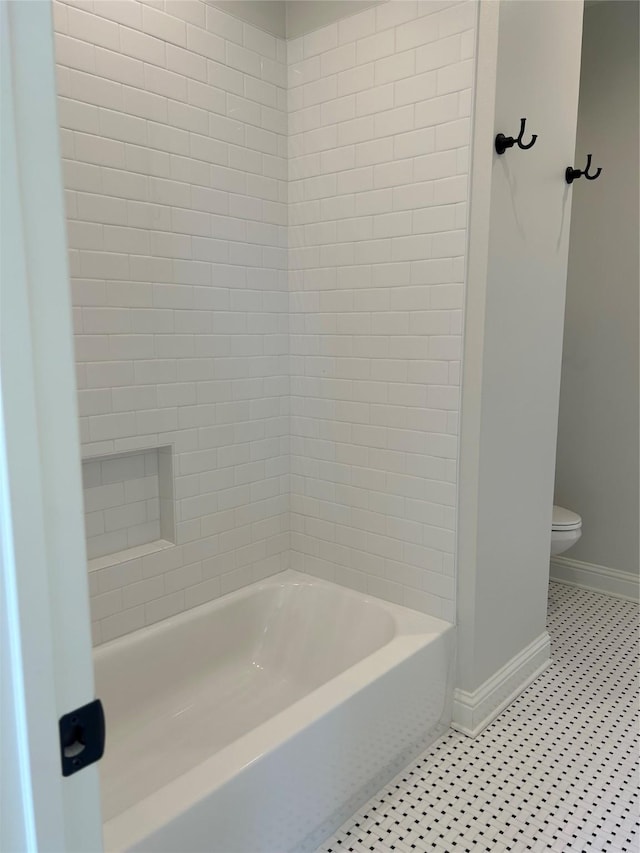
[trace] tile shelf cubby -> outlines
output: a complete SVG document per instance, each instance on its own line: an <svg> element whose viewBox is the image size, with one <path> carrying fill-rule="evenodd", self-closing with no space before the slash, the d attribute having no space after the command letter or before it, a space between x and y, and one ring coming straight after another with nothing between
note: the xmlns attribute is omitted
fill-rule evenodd
<svg viewBox="0 0 640 853"><path fill-rule="evenodd" d="M88 569L95 570L172 546L175 542L175 520L173 486L173 453L170 445L83 459L82 465Z"/></svg>

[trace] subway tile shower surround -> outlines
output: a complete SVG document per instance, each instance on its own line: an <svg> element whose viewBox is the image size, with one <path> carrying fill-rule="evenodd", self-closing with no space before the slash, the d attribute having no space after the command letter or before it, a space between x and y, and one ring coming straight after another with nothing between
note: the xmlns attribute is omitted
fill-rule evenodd
<svg viewBox="0 0 640 853"><path fill-rule="evenodd" d="M289 83L289 251L291 383L291 566L453 621L457 441L471 96L476 5L390 2L288 43Z"/></svg>
<svg viewBox="0 0 640 853"><path fill-rule="evenodd" d="M286 105L286 44L202 2L141 3L136 0L93 1L55 4L56 47L59 66L59 106L67 199L83 456L100 456L162 445L174 447L176 546L89 572L95 642L105 641L287 568L289 551L288 478L289 430Z"/></svg>
<svg viewBox="0 0 640 853"><path fill-rule="evenodd" d="M301 569L447 619L454 618L454 555L458 417L471 98L477 8L473 2L386 2L287 43L199 0L78 0L54 0L60 120L68 221L83 458L94 458L173 445L176 545L89 571L94 638L98 644L289 567Z"/></svg>

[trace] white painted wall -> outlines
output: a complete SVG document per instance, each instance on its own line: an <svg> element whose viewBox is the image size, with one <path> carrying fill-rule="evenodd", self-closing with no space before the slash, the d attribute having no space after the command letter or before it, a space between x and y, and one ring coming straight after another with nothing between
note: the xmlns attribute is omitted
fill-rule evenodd
<svg viewBox="0 0 640 853"><path fill-rule="evenodd" d="M212 4L231 15L282 38L295 38L328 25L343 18L357 13L371 6L379 5L383 0L285 0L231 0L211 0ZM394 0L394 2L405 2L405 0Z"/></svg>
<svg viewBox="0 0 640 853"><path fill-rule="evenodd" d="M481 15L474 139L474 166L471 195L471 217L462 410L460 523L458 585L460 638L458 688L470 694L545 632L549 554L564 305L572 193L564 182L563 171L574 155L579 77L582 3L575 0L542 2L500 2L500 7L487 3ZM530 151L510 150L501 157L491 154L495 133L517 134L521 117L526 115L528 131L540 134L537 144ZM488 158L494 161L490 188L486 181Z"/></svg>
<svg viewBox="0 0 640 853"><path fill-rule="evenodd" d="M471 103L477 6L473 3L419 4L399 0L372 8L289 42L289 269L291 308L291 452L292 566L438 616L455 619L454 557L456 522L459 388Z"/></svg>
<svg viewBox="0 0 640 853"><path fill-rule="evenodd" d="M639 504L638 417L638 235L640 231L638 203L638 107L639 41L637 3L616 0L587 6L585 12L575 166L583 168L588 152L604 171L596 182L581 180L574 184L556 471L556 502L580 513L583 518L582 539L565 556L576 560L637 575L639 570L638 539Z"/></svg>
<svg viewBox="0 0 640 853"><path fill-rule="evenodd" d="M211 4L225 12L256 27L272 34L280 38L286 38L286 27L287 3L283 0L212 0Z"/></svg>
<svg viewBox="0 0 640 853"><path fill-rule="evenodd" d="M286 0L286 30L287 38L294 39L346 17L354 15L370 7L381 4L381 0ZM408 0L391 0L396 3L406 3Z"/></svg>
<svg viewBox="0 0 640 853"><path fill-rule="evenodd" d="M285 568L288 551L288 425L286 79L286 43L199 0L168 1L162 9L132 0L64 3L54 2L60 122L67 204L82 450L87 457L174 444L177 545L153 554L132 557L90 573L94 641L107 640ZM122 549L116 530L112 550Z"/></svg>

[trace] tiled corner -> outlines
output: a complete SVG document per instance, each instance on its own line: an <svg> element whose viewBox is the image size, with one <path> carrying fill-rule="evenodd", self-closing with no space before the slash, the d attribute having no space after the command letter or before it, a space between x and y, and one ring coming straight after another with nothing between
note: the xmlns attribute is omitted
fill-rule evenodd
<svg viewBox="0 0 640 853"><path fill-rule="evenodd" d="M388 2L289 43L289 256L291 391L291 540L293 567L447 619L453 619L455 522L459 395L470 124L476 4Z"/></svg>

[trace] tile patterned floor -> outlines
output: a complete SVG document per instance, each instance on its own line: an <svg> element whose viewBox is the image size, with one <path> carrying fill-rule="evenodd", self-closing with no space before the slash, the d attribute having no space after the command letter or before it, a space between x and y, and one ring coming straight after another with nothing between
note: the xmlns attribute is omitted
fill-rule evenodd
<svg viewBox="0 0 640 853"><path fill-rule="evenodd" d="M367 853L393 850L402 853L497 853L533 851L578 851L582 853L636 853L640 848L638 769L638 607L632 603L558 584L550 584L549 627L552 644L552 664L498 719L473 741L455 732L448 733L397 777L321 847L319 853Z"/></svg>

